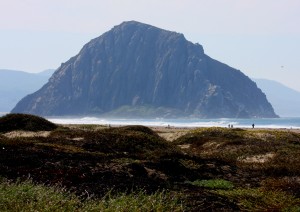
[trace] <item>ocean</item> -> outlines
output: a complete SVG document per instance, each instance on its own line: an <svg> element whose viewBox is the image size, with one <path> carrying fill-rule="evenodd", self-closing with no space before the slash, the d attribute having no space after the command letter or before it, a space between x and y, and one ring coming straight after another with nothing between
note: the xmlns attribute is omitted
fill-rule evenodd
<svg viewBox="0 0 300 212"><path fill-rule="evenodd" d="M88 124L111 125L137 125L165 127L182 127L186 128L203 127L228 127L228 125L232 125L236 128L252 128L252 124L254 124L256 128L275 128L296 129L300 129L300 117L292 117L270 118L241 119L222 118L218 119L194 119L190 118L178 119L164 119L160 118L146 119L130 119L112 118L90 117L44 117L53 123L62 124ZM0 112L0 117L8 113Z"/></svg>
<svg viewBox="0 0 300 212"><path fill-rule="evenodd" d="M252 124L254 124L256 128L277 128L296 129L300 128L300 117L294 118L270 118L248 119L231 119L227 118L213 119L163 119L159 118L151 119L125 119L111 118L89 117L79 117L75 118L71 117L70 118L58 117L45 117L50 121L59 124L88 124L111 125L140 125L151 126L168 127L166 126L175 127L187 127L185 128L194 127L228 127L228 125L233 125L234 128L252 128Z"/></svg>

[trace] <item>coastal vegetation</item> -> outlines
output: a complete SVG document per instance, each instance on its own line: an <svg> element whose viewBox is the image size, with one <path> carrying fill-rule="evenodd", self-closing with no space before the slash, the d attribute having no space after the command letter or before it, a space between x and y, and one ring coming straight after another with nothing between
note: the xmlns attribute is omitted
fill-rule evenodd
<svg viewBox="0 0 300 212"><path fill-rule="evenodd" d="M26 127L8 128L8 124L0 127L0 211L182 211L217 210L236 211L240 210L255 211L300 211L300 134L289 130L236 129L220 128L178 129L152 128L137 126L114 127L95 125L56 125L51 131L39 127L45 124L34 125L30 130ZM18 123L22 121L25 127L32 122L36 117L19 114L17 116L1 117L0 123ZM165 134L178 133L179 130L181 135L176 139L168 140Z"/></svg>
<svg viewBox="0 0 300 212"><path fill-rule="evenodd" d="M36 184L29 180L21 182L18 181L13 183L7 180L2 180L0 186L0 207L1 211L78 211L145 211L183 211L183 207L179 199L179 193L172 193L164 191L158 191L151 194L147 194L141 190L127 194L128 193L122 193L115 195L108 193L100 199L94 199L90 198L82 199L81 197L69 192L62 188L55 186L48 186L40 184Z"/></svg>
<svg viewBox="0 0 300 212"><path fill-rule="evenodd" d="M56 125L41 117L33 115L27 114L8 114L0 118L0 132L7 132L16 130L31 131L50 131L56 129L57 127Z"/></svg>

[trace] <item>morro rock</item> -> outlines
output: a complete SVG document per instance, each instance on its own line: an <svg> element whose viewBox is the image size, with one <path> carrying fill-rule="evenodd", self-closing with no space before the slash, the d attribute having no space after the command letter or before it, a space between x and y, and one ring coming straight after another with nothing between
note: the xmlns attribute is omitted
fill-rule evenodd
<svg viewBox="0 0 300 212"><path fill-rule="evenodd" d="M211 58L205 54L202 45L194 44L186 40L183 34L168 31L134 21L129 21L116 26L99 37L92 40L83 47L79 54L73 57L59 67L47 83L38 91L22 99L11 112L36 114L45 116L76 115L97 115L155 117L165 117L230 118L277 117L271 105L267 100L265 94L258 88L256 84L241 72Z"/></svg>

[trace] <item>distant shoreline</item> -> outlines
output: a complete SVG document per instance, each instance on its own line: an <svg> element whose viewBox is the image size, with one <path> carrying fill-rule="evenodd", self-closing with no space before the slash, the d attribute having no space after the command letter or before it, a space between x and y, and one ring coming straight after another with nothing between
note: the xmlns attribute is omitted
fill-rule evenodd
<svg viewBox="0 0 300 212"><path fill-rule="evenodd" d="M165 128L188 129L188 130L201 127L222 127L227 128L232 125L233 128L252 129L252 124L255 124L255 129L268 129L287 130L291 130L295 131L300 130L300 118L298 117L284 118L286 117L276 118L268 118L246 119L221 118L217 119L206 119L184 118L171 119L157 118L140 119L140 118L115 118L84 116L72 117L44 117L53 123L65 125L71 124L82 125L86 125L93 124L91 125L116 126L141 125L153 128ZM0 112L0 116L4 116L10 112Z"/></svg>
<svg viewBox="0 0 300 212"><path fill-rule="evenodd" d="M272 129L300 129L300 118L276 118L244 119L223 118L215 119L200 119L184 118L170 119L152 118L138 119L130 118L132 119L116 118L92 117L70 117L66 118L56 117L48 117L47 119L53 123L62 124L88 124L105 125L118 126L137 125L141 125L151 127L162 127L183 128L187 128L189 129L201 127L221 127L228 128L229 126L235 128L239 128L252 129L252 124L254 124L255 128Z"/></svg>

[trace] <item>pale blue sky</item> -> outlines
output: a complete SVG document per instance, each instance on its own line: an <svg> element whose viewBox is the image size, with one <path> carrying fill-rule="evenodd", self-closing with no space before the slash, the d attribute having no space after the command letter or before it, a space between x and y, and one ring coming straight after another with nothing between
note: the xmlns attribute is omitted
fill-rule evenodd
<svg viewBox="0 0 300 212"><path fill-rule="evenodd" d="M7 69L22 70L30 72L37 72L51 68L55 69L71 57L77 54L84 44L124 21L135 20L173 31L183 33L188 40L203 45L205 52L211 57L240 70L250 77L273 79L300 91L300 0L146 0L39 0L0 0L0 69Z"/></svg>

